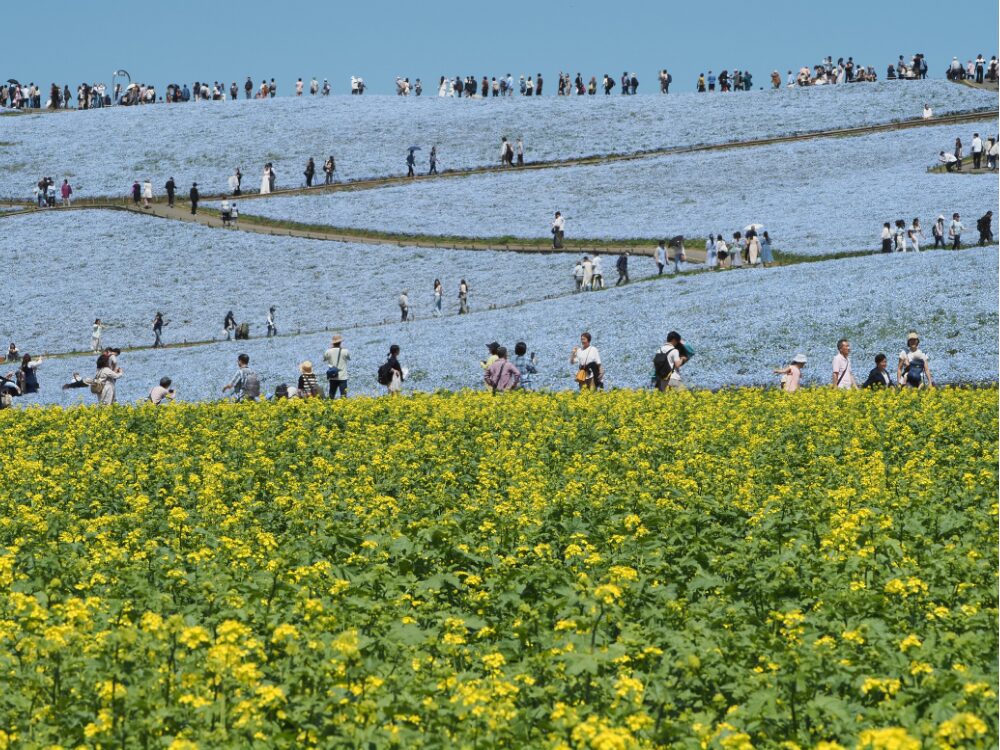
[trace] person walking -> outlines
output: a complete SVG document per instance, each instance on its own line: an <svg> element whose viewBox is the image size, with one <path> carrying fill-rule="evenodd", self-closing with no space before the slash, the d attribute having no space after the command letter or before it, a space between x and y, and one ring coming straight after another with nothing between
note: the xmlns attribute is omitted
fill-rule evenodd
<svg viewBox="0 0 1000 750"><path fill-rule="evenodd" d="M410 149L408 153L406 160L407 167L408 171L407 173L407 177L415 177L414 165L415 167L415 161L414 150Z"/></svg>
<svg viewBox="0 0 1000 750"><path fill-rule="evenodd" d="M618 273L618 278L616 282L616 287L630 282L628 270L628 265L629 253L626 251L619 255L616 261L616 269Z"/></svg>
<svg viewBox="0 0 1000 750"><path fill-rule="evenodd" d="M134 207L138 205L141 199L142 190L139 181L135 180L132 185L131 192ZM45 186L43 184L41 195L44 197ZM40 199L40 205L44 205L44 204Z"/></svg>
<svg viewBox="0 0 1000 750"><path fill-rule="evenodd" d="M503 393L518 388L521 378L521 374L517 367L507 359L508 353L506 347L500 346L497 350L497 358L487 369L484 375L484 383L495 393Z"/></svg>
<svg viewBox="0 0 1000 750"><path fill-rule="evenodd" d="M837 344L837 354L834 356L832 365L832 383L833 387L841 389L853 389L858 386L851 370L851 366L849 357L850 353L850 342L846 339L840 339Z"/></svg>
<svg viewBox="0 0 1000 750"><path fill-rule="evenodd" d="M100 318L96 318L92 327L91 346L91 350L94 354L102 351L102 335L106 327L103 324Z"/></svg>
<svg viewBox="0 0 1000 750"><path fill-rule="evenodd" d="M762 234L762 240L760 241L761 261L763 266L766 267L773 265L774 259L771 239L770 239L768 231L764 231Z"/></svg>
<svg viewBox="0 0 1000 750"><path fill-rule="evenodd" d="M249 368L250 359L248 354L240 353L237 358L238 369L232 380L221 389L224 394L232 390L235 402L254 401L258 399L261 391L259 378L254 371Z"/></svg>
<svg viewBox="0 0 1000 750"><path fill-rule="evenodd" d="M91 382L91 392L98 396L98 404L102 406L110 406L116 402L116 388L117 380L123 376L123 370L107 355L102 353L98 358L96 363L97 371Z"/></svg>
<svg viewBox="0 0 1000 750"><path fill-rule="evenodd" d="M657 275L662 276L666 263L666 250L665 248L666 240L660 240L654 252L654 258L657 269Z"/></svg>
<svg viewBox="0 0 1000 750"><path fill-rule="evenodd" d="M433 313L435 317L440 317L442 314L443 292L443 286L440 280L435 278L433 288Z"/></svg>
<svg viewBox="0 0 1000 750"><path fill-rule="evenodd" d="M266 338L277 336L277 331L275 319L276 310L275 306L270 306L266 318Z"/></svg>
<svg viewBox="0 0 1000 750"><path fill-rule="evenodd" d="M913 252L919 252L923 235L923 231L918 217L915 217L912 221L911 227L907 230L907 236L909 241L913 248Z"/></svg>
<svg viewBox="0 0 1000 750"><path fill-rule="evenodd" d="M964 225L961 223L959 213L954 213L952 220L949 226L948 235L953 242L952 249L957 250L961 248L961 235L964 229Z"/></svg>
<svg viewBox="0 0 1000 750"><path fill-rule="evenodd" d="M945 248L945 220L943 215L939 215L936 220L932 228L932 235L934 238L934 248Z"/></svg>
<svg viewBox="0 0 1000 750"><path fill-rule="evenodd" d="M992 229L992 222L993 212L990 210L977 220L977 230L979 234L979 238L978 242L979 246L983 246L994 241Z"/></svg>
<svg viewBox="0 0 1000 750"><path fill-rule="evenodd" d="M409 307L408 292L404 289L399 296L398 303L401 313L401 322L407 322L409 319Z"/></svg>
<svg viewBox="0 0 1000 750"><path fill-rule="evenodd" d="M225 338L227 341L231 339L236 332L237 326L233 311L229 310L227 313L224 320L224 328Z"/></svg>
<svg viewBox="0 0 1000 750"><path fill-rule="evenodd" d="M878 353L874 360L874 367L861 387L865 389L879 389L893 386L891 378L887 369L887 356L883 353Z"/></svg>
<svg viewBox="0 0 1000 750"><path fill-rule="evenodd" d="M189 197L192 216L197 214L197 208L200 197L196 182L194 182L189 192Z"/></svg>
<svg viewBox="0 0 1000 750"><path fill-rule="evenodd" d="M378 375L378 382L386 387L388 395L393 396L398 395L401 391L403 382L405 378L405 372L398 359L401 350L398 345L394 344L390 346L386 362L379 368Z"/></svg>
<svg viewBox="0 0 1000 750"><path fill-rule="evenodd" d="M169 208L174 208L176 187L176 184L173 177L170 177L165 184L165 189Z"/></svg>
<svg viewBox="0 0 1000 750"><path fill-rule="evenodd" d="M588 332L582 332L580 339L580 346L573 346L570 357L570 363L576 365L578 369L575 378L580 390L595 390L603 387L603 369L600 354L597 348L592 345L592 335Z"/></svg>
<svg viewBox="0 0 1000 750"><path fill-rule="evenodd" d="M880 237L881 241L881 253L891 253L892 249L893 235L890 222L884 222Z"/></svg>
<svg viewBox="0 0 1000 750"><path fill-rule="evenodd" d="M67 207L72 205L72 195L73 191L71 186L69 184L67 179L65 179L61 187L61 193L62 205Z"/></svg>
<svg viewBox="0 0 1000 750"><path fill-rule="evenodd" d="M429 170L428 175L437 174L437 150L435 144L431 149L429 156Z"/></svg>
<svg viewBox="0 0 1000 750"><path fill-rule="evenodd" d="M260 190L260 195L268 195L271 191L271 181L270 177L271 167L270 163L266 163L262 172Z"/></svg>
<svg viewBox="0 0 1000 750"><path fill-rule="evenodd" d="M343 347L343 337L339 334L335 334L332 339L330 348L325 351L323 358L328 367L327 372L327 377L329 384L329 398L334 399L339 393L342 398L347 398L347 388L348 374L347 367L351 357L350 351Z"/></svg>
<svg viewBox="0 0 1000 750"><path fill-rule="evenodd" d="M330 155L324 164L325 185L333 184L333 178L335 171L335 160L333 155Z"/></svg>
<svg viewBox="0 0 1000 750"><path fill-rule="evenodd" d="M901 387L922 388L926 382L926 387L933 389L934 385L927 356L919 349L920 339L916 332L911 331L907 335L907 348L900 352L897 367L897 381Z"/></svg>
<svg viewBox="0 0 1000 750"><path fill-rule="evenodd" d="M153 197L151 181L147 178L144 182L142 191L143 203L143 207L148 210Z"/></svg>
<svg viewBox="0 0 1000 750"><path fill-rule="evenodd" d="M603 274L603 263L601 258L599 255L595 255L592 260L593 272L592 290L604 289Z"/></svg>
<svg viewBox="0 0 1000 750"><path fill-rule="evenodd" d="M973 168L977 170L981 169L981 163L983 151L983 142L978 132L974 134L970 147L973 160Z"/></svg>
<svg viewBox="0 0 1000 750"><path fill-rule="evenodd" d="M788 366L783 368L778 368L772 371L782 376L781 381L781 387L784 392L789 393L795 392L800 387L801 381L801 373L807 362L805 355L797 354Z"/></svg>
<svg viewBox="0 0 1000 750"><path fill-rule="evenodd" d="M674 390L686 390L680 376L680 370L687 359L682 352L680 335L675 331L670 331L667 336L665 344L658 349L653 359L654 370L656 375L655 386L658 391L665 392L669 389Z"/></svg>
<svg viewBox="0 0 1000 750"><path fill-rule="evenodd" d="M556 210L554 219L552 223L551 232L553 236L553 249L561 249L563 245L565 222L560 212Z"/></svg>
<svg viewBox="0 0 1000 750"><path fill-rule="evenodd" d="M954 156L956 160L956 167L958 171L962 171L963 149L963 145L960 137L956 137L954 151Z"/></svg>
<svg viewBox="0 0 1000 750"><path fill-rule="evenodd" d="M588 256L584 256L582 263L583 274L582 285L582 291L591 291L593 282L593 265Z"/></svg>
<svg viewBox="0 0 1000 750"><path fill-rule="evenodd" d="M163 348L162 337L162 330L165 323L161 312L157 311L152 322L152 328L154 335L154 339L153 348Z"/></svg>
<svg viewBox="0 0 1000 750"><path fill-rule="evenodd" d="M516 147L516 152L517 166L524 166L524 145L522 137L518 137Z"/></svg>
<svg viewBox="0 0 1000 750"><path fill-rule="evenodd" d="M312 187L312 183L315 173L315 164L313 159L311 156L308 161L303 174L304 174L306 181L306 187L308 188Z"/></svg>
<svg viewBox="0 0 1000 750"><path fill-rule="evenodd" d="M460 282L458 295L459 303L459 314L468 314L469 312L468 300L469 292L469 287L465 279L461 279Z"/></svg>
<svg viewBox="0 0 1000 750"><path fill-rule="evenodd" d="M533 385L531 376L537 373L537 366L535 352L531 353L530 358L527 354L527 346L525 342L516 342L514 351L515 355L513 362L520 374L520 378L519 389L531 391Z"/></svg>
<svg viewBox="0 0 1000 750"><path fill-rule="evenodd" d="M578 259L575 264L572 273L574 280L574 291L578 292L582 291L584 274L583 267L583 263L581 259Z"/></svg>

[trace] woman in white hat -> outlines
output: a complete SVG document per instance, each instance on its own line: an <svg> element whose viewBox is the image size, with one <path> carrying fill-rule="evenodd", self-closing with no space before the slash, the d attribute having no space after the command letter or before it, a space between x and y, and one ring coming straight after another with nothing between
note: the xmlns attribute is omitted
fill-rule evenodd
<svg viewBox="0 0 1000 750"><path fill-rule="evenodd" d="M801 372L807 361L805 355L801 354L796 354L787 367L774 369L773 373L782 375L781 382L782 390L788 393L794 392L799 388L801 381Z"/></svg>

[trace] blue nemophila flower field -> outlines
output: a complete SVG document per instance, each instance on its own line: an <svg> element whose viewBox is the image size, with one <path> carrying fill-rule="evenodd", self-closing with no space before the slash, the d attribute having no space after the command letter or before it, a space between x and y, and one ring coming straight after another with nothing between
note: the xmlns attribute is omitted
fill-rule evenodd
<svg viewBox="0 0 1000 750"><path fill-rule="evenodd" d="M4 141L13 144L1 147L0 197L28 198L39 177L69 178L79 197L99 195L125 196L134 180L151 179L159 194L170 175L185 189L196 180L203 192L222 192L235 167L242 167L245 188L257 191L264 162L273 162L279 188L304 185L303 169L309 156L320 166L329 154L336 155L338 180L404 173L407 146L422 145L418 165L425 168L430 145L438 145L440 170L498 163L500 136L523 137L529 161L738 140L919 117L924 103L930 103L937 114L996 106L996 96L942 81L919 81L713 95L682 93L660 96L486 100L380 97L376 96L196 103L103 109L53 115L22 116L5 121ZM732 174L734 183L747 176Z"/></svg>

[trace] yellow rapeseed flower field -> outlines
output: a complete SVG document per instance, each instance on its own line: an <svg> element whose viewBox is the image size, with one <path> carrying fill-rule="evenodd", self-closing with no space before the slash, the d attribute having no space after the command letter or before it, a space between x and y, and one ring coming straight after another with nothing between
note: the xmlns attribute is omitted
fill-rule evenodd
<svg viewBox="0 0 1000 750"><path fill-rule="evenodd" d="M781 392L549 394L447 394L336 401L21 410L0 412L3 491L0 495L0 748L419 748L619 750L638 748L976 748L997 746L997 389L897 393Z"/></svg>

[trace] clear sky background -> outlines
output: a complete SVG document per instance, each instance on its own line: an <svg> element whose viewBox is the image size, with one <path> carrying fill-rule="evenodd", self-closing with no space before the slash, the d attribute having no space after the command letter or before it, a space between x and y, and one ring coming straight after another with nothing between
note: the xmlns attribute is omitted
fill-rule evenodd
<svg viewBox="0 0 1000 750"><path fill-rule="evenodd" d="M280 97L293 93L295 78L329 78L335 94L348 94L351 74L364 76L370 93L393 93L396 75L422 79L430 94L440 76L544 74L550 96L559 70L597 76L637 72L641 94L656 93L656 72L665 66L673 76L672 90L692 91L700 71L742 68L754 73L754 87L766 86L769 72L818 63L826 54L876 66L880 79L901 54L925 53L932 77L939 79L954 54L964 62L981 52L987 59L998 52L998 1L978 0L960 5L923 0L865 2L859 5L778 0L715 0L711 3L667 0L503 0L495 4L472 0L368 0L359 3L297 0L174 0L165 3L112 0L50 0L44 3L3 3L0 18L4 30L2 79L69 84L73 92L81 81L109 83L115 68L128 69L134 81L155 84L161 93L167 82L226 81L275 77Z"/></svg>

